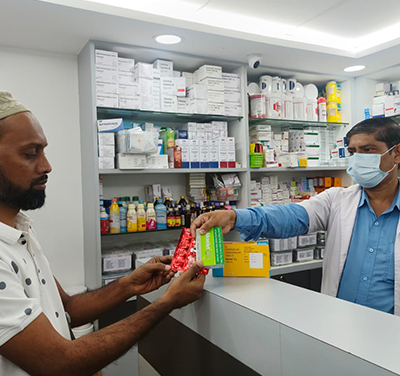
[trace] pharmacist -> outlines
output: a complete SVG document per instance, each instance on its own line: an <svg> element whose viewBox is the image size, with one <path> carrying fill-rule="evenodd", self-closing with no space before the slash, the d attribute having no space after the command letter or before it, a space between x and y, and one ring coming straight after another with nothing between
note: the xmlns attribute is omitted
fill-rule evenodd
<svg viewBox="0 0 400 376"><path fill-rule="evenodd" d="M285 238L323 230L328 231L323 267L322 292L335 297L400 316L400 239L399 216L400 205L398 173L398 165L400 161L400 125L389 118L365 120L354 126L347 134L348 148L350 155L348 173L356 184L346 188L331 188L300 204L275 205L231 211L221 211L204 214L194 221L191 228L193 236L195 229L201 227L200 234L215 226L221 226L224 234L233 229L239 229L244 240L256 239L260 237L273 238Z"/></svg>
<svg viewBox="0 0 400 376"><path fill-rule="evenodd" d="M78 296L69 297L54 277L31 227L29 217L19 211L39 208L44 204L46 182L51 169L44 152L47 142L40 124L31 112L5 92L0 92L0 375L19 376L30 374L39 375L92 375L122 355L173 309L184 306L200 298L203 289L204 275L196 276L202 265L194 264L191 269L174 280L161 298L137 313L106 328L72 341L66 317L67 311L73 327L94 321L101 315L134 295L141 294L151 291L170 281L173 274L170 270L171 259L167 257L154 259L129 275L101 289Z"/></svg>

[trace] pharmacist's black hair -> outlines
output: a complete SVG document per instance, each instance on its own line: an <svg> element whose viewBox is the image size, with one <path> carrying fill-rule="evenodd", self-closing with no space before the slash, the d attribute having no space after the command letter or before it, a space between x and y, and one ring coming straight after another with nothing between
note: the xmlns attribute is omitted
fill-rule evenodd
<svg viewBox="0 0 400 376"><path fill-rule="evenodd" d="M347 144L349 144L350 139L353 135L358 134L366 134L373 135L377 141L385 142L389 150L393 146L400 144L400 124L394 120L390 118L373 118L371 119L367 119L357 124L346 134Z"/></svg>

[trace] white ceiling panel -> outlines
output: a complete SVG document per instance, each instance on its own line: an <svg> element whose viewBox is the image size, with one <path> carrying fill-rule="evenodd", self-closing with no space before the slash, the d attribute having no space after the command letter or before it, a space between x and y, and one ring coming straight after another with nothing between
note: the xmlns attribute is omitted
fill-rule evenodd
<svg viewBox="0 0 400 376"><path fill-rule="evenodd" d="M351 0L328 12L320 15L320 16L306 23L304 26L310 29L323 31L329 34L334 34L338 36L354 39L366 36L395 24L400 24L400 0L381 0L377 1L355 0Z"/></svg>
<svg viewBox="0 0 400 376"><path fill-rule="evenodd" d="M211 10L225 11L231 13L236 13L245 16L257 18L261 20L269 21L279 23L296 27L321 14L332 8L334 8L347 0L282 0L278 1L274 0L211 0L204 9Z"/></svg>

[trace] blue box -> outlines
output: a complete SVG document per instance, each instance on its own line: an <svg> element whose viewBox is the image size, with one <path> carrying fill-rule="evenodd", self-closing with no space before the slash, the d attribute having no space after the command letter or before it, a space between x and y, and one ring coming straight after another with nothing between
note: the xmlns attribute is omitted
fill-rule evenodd
<svg viewBox="0 0 400 376"><path fill-rule="evenodd" d="M200 162L200 167L203 168L210 168L209 162Z"/></svg>
<svg viewBox="0 0 400 376"><path fill-rule="evenodd" d="M219 168L219 162L210 162L209 164L209 168Z"/></svg>
<svg viewBox="0 0 400 376"><path fill-rule="evenodd" d="M190 162L190 168L200 168L200 162Z"/></svg>
<svg viewBox="0 0 400 376"><path fill-rule="evenodd" d="M175 134L177 140L178 139L188 139L188 131L186 130L177 130Z"/></svg>
<svg viewBox="0 0 400 376"><path fill-rule="evenodd" d="M190 168L190 162L182 162L182 168Z"/></svg>

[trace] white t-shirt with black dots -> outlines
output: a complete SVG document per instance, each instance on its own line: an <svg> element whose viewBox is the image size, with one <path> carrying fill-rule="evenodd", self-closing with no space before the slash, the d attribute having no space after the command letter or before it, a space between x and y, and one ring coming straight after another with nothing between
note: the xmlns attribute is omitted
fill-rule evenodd
<svg viewBox="0 0 400 376"><path fill-rule="evenodd" d="M71 339L63 305L47 259L44 255L31 227L31 221L28 216L21 212L17 215L16 228L11 227L0 222L0 346L1 346L29 325L43 312L60 335L66 338ZM5 358L0 355L0 375L15 376L28 375L23 370Z"/></svg>

